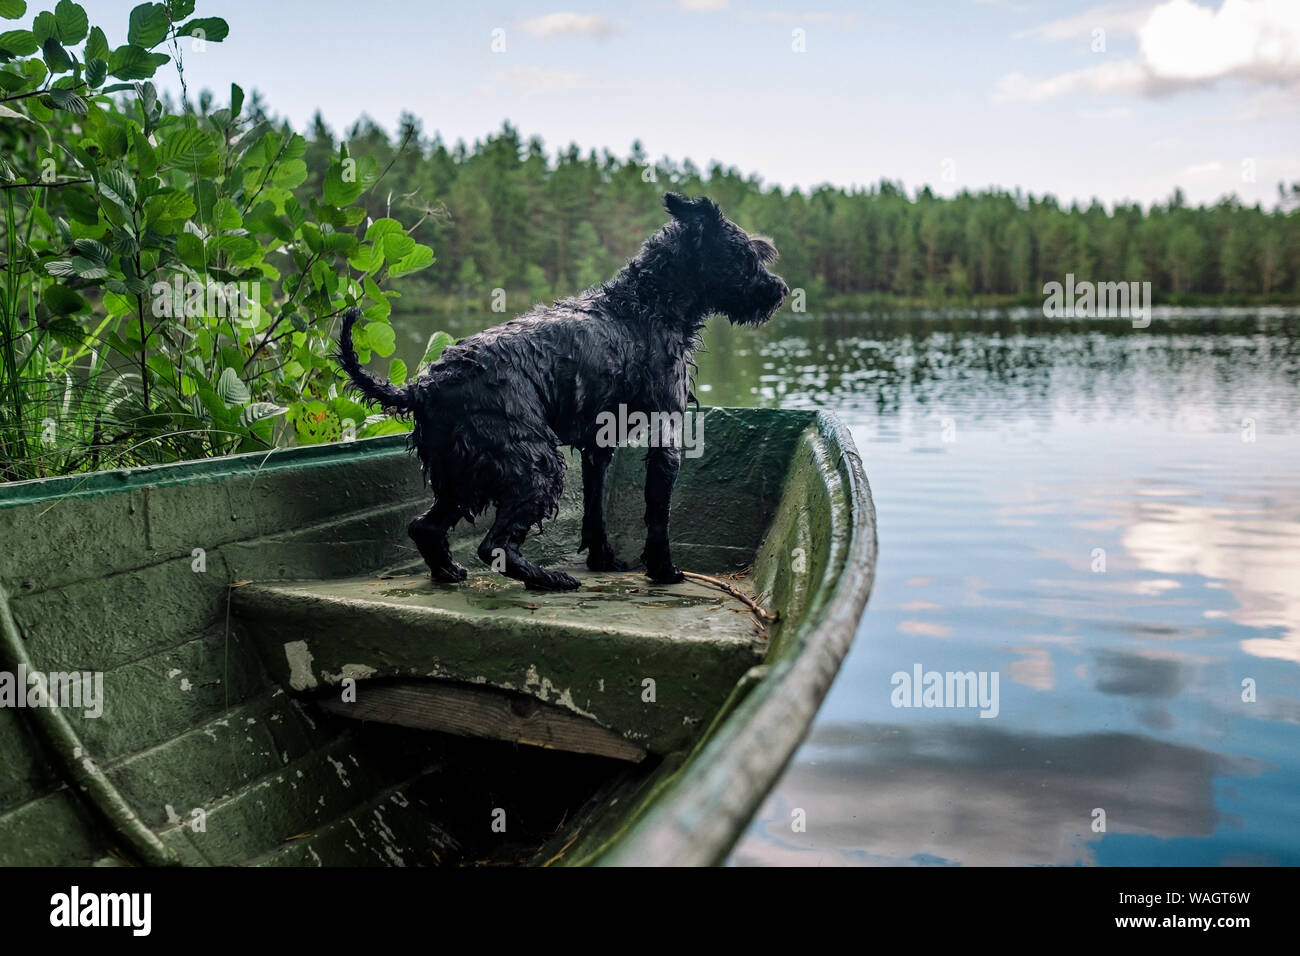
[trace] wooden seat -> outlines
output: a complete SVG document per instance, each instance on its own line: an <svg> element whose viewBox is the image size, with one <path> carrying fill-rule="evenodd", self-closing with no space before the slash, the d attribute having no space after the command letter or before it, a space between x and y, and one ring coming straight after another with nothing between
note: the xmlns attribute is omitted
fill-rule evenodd
<svg viewBox="0 0 1300 956"><path fill-rule="evenodd" d="M742 675L763 658L762 626L741 601L698 582L658 587L640 573L597 574L566 566L583 583L580 591L540 594L490 572L473 573L462 586L437 584L421 572L317 581L245 584L232 591L232 613L255 643L273 677L295 692L317 694L328 710L354 717L635 760L647 751L663 755L693 742Z"/></svg>

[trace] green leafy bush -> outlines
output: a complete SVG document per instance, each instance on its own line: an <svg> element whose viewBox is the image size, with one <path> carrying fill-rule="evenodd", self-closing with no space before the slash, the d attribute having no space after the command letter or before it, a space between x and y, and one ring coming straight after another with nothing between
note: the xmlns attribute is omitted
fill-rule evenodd
<svg viewBox="0 0 1300 956"><path fill-rule="evenodd" d="M435 259L395 218L369 219L363 199L382 176L372 157L353 158L341 144L315 193L302 195L308 175L304 137L244 110L244 91L232 84L229 102L216 110L167 109L149 78L171 63L184 83L183 53L226 38L229 26L219 17L195 18L193 0L140 4L130 14L125 43L114 47L75 1L59 0L54 10L35 14L28 29L0 30L0 255L0 481L252 450L290 441L317 442L383 434L405 428L344 397L331 353L335 320L346 307L360 305L365 317L355 336L363 361L395 351L387 280L426 269ZM19 21L27 12L23 0L0 0L0 17ZM406 367L394 360L389 375L403 379Z"/></svg>

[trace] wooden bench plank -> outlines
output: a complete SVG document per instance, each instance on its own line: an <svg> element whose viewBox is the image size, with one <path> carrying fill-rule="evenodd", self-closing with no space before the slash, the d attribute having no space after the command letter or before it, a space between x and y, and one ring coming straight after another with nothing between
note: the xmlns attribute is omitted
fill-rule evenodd
<svg viewBox="0 0 1300 956"><path fill-rule="evenodd" d="M466 685L427 678L421 681L369 682L359 687L356 700L349 702L331 697L321 700L322 707L341 716L476 737L507 741L531 746L604 756L635 763L644 759L647 751L594 722L526 695L483 686Z"/></svg>

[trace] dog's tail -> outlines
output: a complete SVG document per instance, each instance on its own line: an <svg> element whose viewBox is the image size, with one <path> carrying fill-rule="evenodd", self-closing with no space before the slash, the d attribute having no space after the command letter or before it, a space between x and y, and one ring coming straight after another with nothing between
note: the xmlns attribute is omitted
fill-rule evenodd
<svg viewBox="0 0 1300 956"><path fill-rule="evenodd" d="M336 358L356 388L366 399L398 412L410 411L412 407L408 390L376 379L361 366L354 348L352 337L352 327L360 316L360 310L354 306L345 313L340 334Z"/></svg>

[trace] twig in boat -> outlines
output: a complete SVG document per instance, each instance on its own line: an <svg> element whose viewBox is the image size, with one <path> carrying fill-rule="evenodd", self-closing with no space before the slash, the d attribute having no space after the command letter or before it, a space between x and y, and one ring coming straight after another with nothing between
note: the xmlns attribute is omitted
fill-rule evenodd
<svg viewBox="0 0 1300 956"><path fill-rule="evenodd" d="M746 604L754 614L764 621L773 622L777 620L777 615L768 611L746 594L724 581L718 578L687 571L682 571L683 576L689 579L696 580L720 589Z"/></svg>

